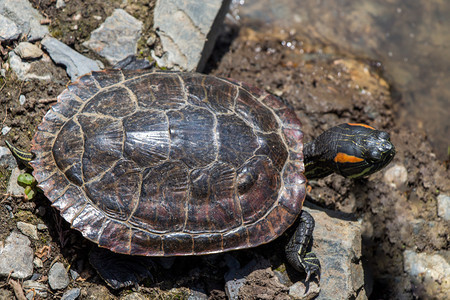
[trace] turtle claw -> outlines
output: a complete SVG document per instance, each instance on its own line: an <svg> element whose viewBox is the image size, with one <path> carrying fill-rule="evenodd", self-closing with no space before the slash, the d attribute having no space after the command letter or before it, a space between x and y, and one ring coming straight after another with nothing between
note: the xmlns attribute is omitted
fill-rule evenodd
<svg viewBox="0 0 450 300"><path fill-rule="evenodd" d="M320 262L316 255L312 252L307 252L304 257L299 257L301 264L305 271L307 275L306 277L306 281L310 280L311 275L316 275L319 281L320 281L320 271L321 269Z"/></svg>

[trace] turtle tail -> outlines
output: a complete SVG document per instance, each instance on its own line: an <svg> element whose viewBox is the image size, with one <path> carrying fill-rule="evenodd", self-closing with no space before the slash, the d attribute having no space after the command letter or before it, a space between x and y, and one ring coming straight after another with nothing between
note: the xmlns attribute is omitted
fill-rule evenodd
<svg viewBox="0 0 450 300"><path fill-rule="evenodd" d="M6 146L9 148L15 158L24 165L29 168L32 169L31 165L29 163L34 157L33 153L22 150L17 148L7 141L5 141Z"/></svg>

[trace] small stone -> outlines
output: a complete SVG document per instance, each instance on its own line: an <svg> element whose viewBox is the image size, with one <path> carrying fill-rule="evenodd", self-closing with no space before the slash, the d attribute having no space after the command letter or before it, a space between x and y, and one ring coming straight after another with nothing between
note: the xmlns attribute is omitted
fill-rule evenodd
<svg viewBox="0 0 450 300"><path fill-rule="evenodd" d="M6 77L6 71L7 73L6 69L2 69L4 68L0 69L0 76L4 78Z"/></svg>
<svg viewBox="0 0 450 300"><path fill-rule="evenodd" d="M69 272L71 276L72 280L76 280L80 275L79 274L76 270L70 269Z"/></svg>
<svg viewBox="0 0 450 300"><path fill-rule="evenodd" d="M304 282L300 281L289 287L289 295L295 299L309 300L315 298L318 294L319 296L320 288L316 281L310 281L307 287Z"/></svg>
<svg viewBox="0 0 450 300"><path fill-rule="evenodd" d="M146 300L147 298L143 295L142 294L137 292L132 292L134 293L129 294L122 298L120 299L123 300Z"/></svg>
<svg viewBox="0 0 450 300"><path fill-rule="evenodd" d="M151 32L147 40L146 41L147 46L153 46L155 44L157 37L155 33L153 32Z"/></svg>
<svg viewBox="0 0 450 300"><path fill-rule="evenodd" d="M56 3L56 7L57 9L65 7L66 5L64 0L57 0Z"/></svg>
<svg viewBox="0 0 450 300"><path fill-rule="evenodd" d="M0 146L0 166L5 167L11 170L17 167L17 163L14 157L10 151L7 147Z"/></svg>
<svg viewBox="0 0 450 300"><path fill-rule="evenodd" d="M116 9L110 17L106 18L105 22L98 28L92 32L89 40L83 43L83 45L91 49L109 61L113 65L131 55L135 55L137 52L137 43L140 37L142 28L142 22L130 15L122 9Z"/></svg>
<svg viewBox="0 0 450 300"><path fill-rule="evenodd" d="M19 101L20 105L24 106L22 105L24 105L26 101L26 97L24 95L20 95L19 97Z"/></svg>
<svg viewBox="0 0 450 300"><path fill-rule="evenodd" d="M35 59L39 58L43 56L43 52L40 48L33 44L28 42L21 42L13 51L23 59Z"/></svg>
<svg viewBox="0 0 450 300"><path fill-rule="evenodd" d="M52 289L55 290L63 289L67 287L69 285L70 281L68 274L64 266L61 262L56 262L51 268L49 272L48 279L49 284Z"/></svg>
<svg viewBox="0 0 450 300"><path fill-rule="evenodd" d="M7 191L7 193L18 196L23 195L25 190L22 186L19 185L17 180L19 176L19 175L24 173L24 171L19 169L18 167L17 167L13 169L10 176Z"/></svg>
<svg viewBox="0 0 450 300"><path fill-rule="evenodd" d="M450 221L450 196L442 194L437 197L438 215L440 217L447 221Z"/></svg>
<svg viewBox="0 0 450 300"><path fill-rule="evenodd" d="M50 59L46 56L36 61L28 62L22 60L14 51L9 51L9 60L11 68L18 78L22 80L38 79L39 80L48 81L52 79L52 76L47 69L47 66L52 63Z"/></svg>
<svg viewBox="0 0 450 300"><path fill-rule="evenodd" d="M32 290L31 291L36 293L36 295L37 295L44 298L47 297L48 294L46 285L40 282L32 280L28 280L24 282L23 283L23 289L26 291ZM27 296L28 298L28 293Z"/></svg>
<svg viewBox="0 0 450 300"><path fill-rule="evenodd" d="M39 224L36 225L37 229L40 231L44 231L48 229L47 225L39 223Z"/></svg>
<svg viewBox="0 0 450 300"><path fill-rule="evenodd" d="M7 238L5 242L0 244L0 276L4 276L6 277L11 275L12 278L22 279L29 278L33 273L33 262L34 254L33 250L30 246L31 242L26 236L14 230Z"/></svg>
<svg viewBox="0 0 450 300"><path fill-rule="evenodd" d="M78 298L80 296L81 290L80 288L73 288L68 291L64 293L61 299L62 300L74 300Z"/></svg>
<svg viewBox="0 0 450 300"><path fill-rule="evenodd" d="M34 266L37 268L43 268L43 263L41 259L37 257L35 257L33 261Z"/></svg>
<svg viewBox="0 0 450 300"><path fill-rule="evenodd" d="M18 27L15 22L14 22L8 18L0 14L0 41L6 41L17 40L22 32L21 31Z"/></svg>
<svg viewBox="0 0 450 300"><path fill-rule="evenodd" d="M19 221L18 223L17 221L17 228L25 235L33 239L33 240L37 240L38 238L37 229L35 225Z"/></svg>
<svg viewBox="0 0 450 300"><path fill-rule="evenodd" d="M200 290L190 290L190 293L188 297L188 300L205 300L209 299L207 294L204 291Z"/></svg>
<svg viewBox="0 0 450 300"><path fill-rule="evenodd" d="M402 165L396 164L385 171L384 176L384 178L385 182L394 188L399 188L404 184L406 183L408 174L406 168Z"/></svg>
<svg viewBox="0 0 450 300"><path fill-rule="evenodd" d="M2 135L7 135L10 131L12 128L8 126L4 126L1 131Z"/></svg>

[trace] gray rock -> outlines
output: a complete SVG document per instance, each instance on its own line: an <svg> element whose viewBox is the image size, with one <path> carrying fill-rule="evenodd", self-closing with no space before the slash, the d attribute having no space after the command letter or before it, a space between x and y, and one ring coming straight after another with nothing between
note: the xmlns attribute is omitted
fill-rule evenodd
<svg viewBox="0 0 450 300"><path fill-rule="evenodd" d="M41 64L45 64L51 62L47 55L43 58L38 61L28 62L23 61L18 55L11 51L9 54L9 60L11 69L13 70L20 80L25 80L36 79L46 81L51 81L52 77L51 73L47 72Z"/></svg>
<svg viewBox="0 0 450 300"><path fill-rule="evenodd" d="M25 95L20 95L19 98L19 103L20 105L24 105L26 101L26 99Z"/></svg>
<svg viewBox="0 0 450 300"><path fill-rule="evenodd" d="M444 251L442 252L429 254L425 253L417 253L411 250L404 250L404 270L410 277L415 286L421 285L428 299L448 299L448 295L450 295L450 262L449 264L450 251Z"/></svg>
<svg viewBox="0 0 450 300"><path fill-rule="evenodd" d="M160 38L164 52L161 57L157 56L153 50L152 55L159 65L164 67L188 71L202 71L212 50L231 0L203 0L195 1L173 0L158 0L155 7L154 16L154 27Z"/></svg>
<svg viewBox="0 0 450 300"><path fill-rule="evenodd" d="M314 299L319 293L320 292L320 288L316 281L310 281L307 286L304 282L300 281L299 281L289 287L289 295L295 299L299 299L306 300Z"/></svg>
<svg viewBox="0 0 450 300"><path fill-rule="evenodd" d="M99 71L101 68L97 62L84 56L63 43L56 39L51 37L45 37L41 42L45 49L49 54L53 61L59 64L65 65L67 74L69 75L72 81L76 80L79 76L83 75L92 71Z"/></svg>
<svg viewBox="0 0 450 300"><path fill-rule="evenodd" d="M73 300L77 299L80 295L81 291L80 288L73 288L68 291L64 293L61 299L62 300Z"/></svg>
<svg viewBox="0 0 450 300"><path fill-rule="evenodd" d="M70 269L69 272L72 279L72 280L76 280L80 275L79 274L76 270L72 269Z"/></svg>
<svg viewBox="0 0 450 300"><path fill-rule="evenodd" d="M69 285L70 281L68 274L64 266L61 262L56 262L51 268L49 272L48 279L49 284L52 289L55 290L63 289L67 287Z"/></svg>
<svg viewBox="0 0 450 300"><path fill-rule="evenodd" d="M14 22L8 18L0 14L0 41L6 41L17 40L22 32Z"/></svg>
<svg viewBox="0 0 450 300"><path fill-rule="evenodd" d="M129 56L137 53L137 43L140 37L143 23L127 13L122 9L116 9L110 17L106 18L105 22L98 28L92 32L89 40L83 43L83 45L91 49L109 61L113 65Z"/></svg>
<svg viewBox="0 0 450 300"><path fill-rule="evenodd" d="M37 268L43 268L43 263L41 259L37 257L35 257L33 261L34 266Z"/></svg>
<svg viewBox="0 0 450 300"><path fill-rule="evenodd" d="M37 229L40 231L44 231L48 229L47 225L39 223L39 224L36 225Z"/></svg>
<svg viewBox="0 0 450 300"><path fill-rule="evenodd" d="M134 293L129 294L122 298L120 299L123 300L146 300L147 298L143 295L142 294L137 292L132 292Z"/></svg>
<svg viewBox="0 0 450 300"><path fill-rule="evenodd" d="M18 196L23 195L24 195L25 190L24 187L20 186L17 181L19 175L25 172L23 171L25 170L21 170L17 167L13 169L10 176L7 191L7 193Z"/></svg>
<svg viewBox="0 0 450 300"><path fill-rule="evenodd" d="M437 197L438 204L437 202L438 210L438 216L444 219L445 220L450 221L450 196L442 194Z"/></svg>
<svg viewBox="0 0 450 300"><path fill-rule="evenodd" d="M319 210L307 208L303 208L314 217L316 224L314 232L314 243L313 250L319 258L321 262L320 295L315 299L352 299L360 297L365 298L364 283L364 273L361 261L361 224L357 222L343 220L345 215L341 213L323 209Z"/></svg>
<svg viewBox="0 0 450 300"><path fill-rule="evenodd" d="M2 135L7 135L11 129L11 127L7 126L3 126L1 131Z"/></svg>
<svg viewBox="0 0 450 300"><path fill-rule="evenodd" d="M24 282L23 283L23 290L26 291L32 290L33 294L32 296L34 296L34 292L39 296L44 298L47 297L48 293L47 289L48 289L46 285L40 282L32 280L28 280ZM27 293L27 297L28 299L28 295Z"/></svg>
<svg viewBox="0 0 450 300"><path fill-rule="evenodd" d="M26 34L28 41L33 41L42 39L45 35L49 33L48 27L40 24L40 21L45 18L40 14L38 10L34 9L28 0L0 0L0 14L14 21L19 28L22 33Z"/></svg>
<svg viewBox="0 0 450 300"><path fill-rule="evenodd" d="M189 296L188 295L188 300L207 300L209 299L207 294L203 291L197 290L191 290Z"/></svg>
<svg viewBox="0 0 450 300"><path fill-rule="evenodd" d="M385 171L384 176L384 181L391 186L398 189L406 183L408 174L405 166L404 165L396 164Z"/></svg>
<svg viewBox="0 0 450 300"><path fill-rule="evenodd" d="M0 244L0 276L9 276L10 272L12 278L24 279L30 277L33 273L33 262L34 254L33 250L30 246L30 240L19 232L13 231L7 238L5 242Z"/></svg>
<svg viewBox="0 0 450 300"><path fill-rule="evenodd" d="M19 221L18 223L17 221L17 228L25 235L35 240L39 239L38 238L37 229L35 225Z"/></svg>
<svg viewBox="0 0 450 300"><path fill-rule="evenodd" d="M35 59L39 58L43 56L43 52L40 48L33 44L28 42L21 42L13 51L23 59Z"/></svg>
<svg viewBox="0 0 450 300"><path fill-rule="evenodd" d="M9 169L13 169L17 167L17 163L14 157L8 148L6 147L1 146L0 149L0 165Z"/></svg>
<svg viewBox="0 0 450 300"><path fill-rule="evenodd" d="M64 0L57 0L56 3L56 7L57 9L65 7L66 5Z"/></svg>

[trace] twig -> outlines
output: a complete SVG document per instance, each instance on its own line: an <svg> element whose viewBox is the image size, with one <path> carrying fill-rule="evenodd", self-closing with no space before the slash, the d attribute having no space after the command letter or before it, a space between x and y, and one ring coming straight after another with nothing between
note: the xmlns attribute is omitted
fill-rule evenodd
<svg viewBox="0 0 450 300"><path fill-rule="evenodd" d="M45 99L39 99L38 102L44 104L46 104L50 103L57 102L57 98L49 98Z"/></svg>
<svg viewBox="0 0 450 300"><path fill-rule="evenodd" d="M19 282L12 279L10 279L9 282L10 286L13 288L15 295L18 300L27 300L23 292L23 290L21 285Z"/></svg>

